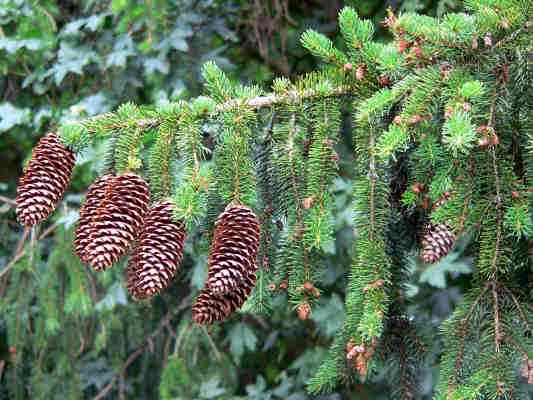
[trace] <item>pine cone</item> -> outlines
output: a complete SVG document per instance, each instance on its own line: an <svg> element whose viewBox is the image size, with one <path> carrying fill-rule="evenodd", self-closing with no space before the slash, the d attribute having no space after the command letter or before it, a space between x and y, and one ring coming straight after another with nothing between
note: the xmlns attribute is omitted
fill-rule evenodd
<svg viewBox="0 0 533 400"><path fill-rule="evenodd" d="M253 272L247 275L240 283L240 285L231 292L227 294L217 295L213 294L209 288L204 288L200 293L195 303L192 308L192 316L194 321L198 324L211 324L215 322L224 320L243 305L249 296L256 282L256 274Z"/></svg>
<svg viewBox="0 0 533 400"><path fill-rule="evenodd" d="M92 228L92 221L96 214L98 208L104 199L108 184L112 181L113 177L112 175L103 175L96 180L88 189L85 201L80 210L80 215L75 233L74 245L77 256L84 262L88 262L86 253L86 249L90 241L89 239Z"/></svg>
<svg viewBox="0 0 533 400"><path fill-rule="evenodd" d="M256 258L259 246L260 228L258 219L251 209L243 205L231 205L221 214L217 220L209 257L209 268L207 285L213 294L224 294L232 292L239 286L244 277L256 270Z"/></svg>
<svg viewBox="0 0 533 400"><path fill-rule="evenodd" d="M129 293L135 298L139 299L150 297L165 289L169 284L171 279L175 276L177 268L182 259L184 243L186 234L184 224L174 222L172 218L172 202L157 202L151 207L145 217L143 227L139 236L139 241L128 264L127 271L127 285Z"/></svg>
<svg viewBox="0 0 533 400"><path fill-rule="evenodd" d="M426 232L423 237L422 242L422 248L421 257L425 263L435 263L450 252L455 242L455 237L450 226L444 222L440 224L428 224L426 228Z"/></svg>
<svg viewBox="0 0 533 400"><path fill-rule="evenodd" d="M26 226L32 226L47 218L53 211L69 183L75 161L75 155L61 143L59 136L54 133L49 133L39 141L33 152L29 164L19 183L16 200L16 212L18 221Z"/></svg>
<svg viewBox="0 0 533 400"><path fill-rule="evenodd" d="M130 244L136 240L142 225L149 201L149 189L145 181L137 175L132 173L127 173L113 178L107 188L105 197L98 209L92 223L92 227L86 252L87 259L90 265L97 271L105 270L127 252Z"/></svg>

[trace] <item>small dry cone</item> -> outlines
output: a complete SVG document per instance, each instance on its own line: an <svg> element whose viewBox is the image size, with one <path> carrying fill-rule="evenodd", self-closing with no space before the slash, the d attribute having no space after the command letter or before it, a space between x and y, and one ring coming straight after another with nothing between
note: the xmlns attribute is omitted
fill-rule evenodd
<svg viewBox="0 0 533 400"><path fill-rule="evenodd" d="M256 270L256 259L259 246L260 230L259 220L249 207L242 205L229 205L217 220L213 239L208 260L209 266L207 285L213 294L228 294L237 288L242 280L250 273Z"/></svg>
<svg viewBox="0 0 533 400"><path fill-rule="evenodd" d="M133 298L140 299L151 297L167 288L170 282L175 275L183 256L183 249L186 235L184 223L176 222L172 219L172 203L167 201L155 203L149 210L145 217L143 227L139 236L139 241L127 266L127 285L128 291Z"/></svg>
<svg viewBox="0 0 533 400"><path fill-rule="evenodd" d="M310 302L304 301L299 304L297 308L297 312L299 319L303 321L308 319L311 313L311 307L309 303Z"/></svg>
<svg viewBox="0 0 533 400"><path fill-rule="evenodd" d="M207 287L202 290L197 298L195 303L192 308L192 316L194 321L198 324L210 324L222 321L229 317L232 313L241 308L249 296L256 282L256 277L255 273L250 273L241 281L239 286L230 293L221 295L215 295Z"/></svg>
<svg viewBox="0 0 533 400"><path fill-rule="evenodd" d="M439 224L428 224L426 228L426 232L423 237L422 242L422 247L421 258L426 263L435 263L448 254L452 248L455 242L455 236L451 228L448 224L443 223Z"/></svg>
<svg viewBox="0 0 533 400"><path fill-rule="evenodd" d="M149 189L145 181L137 175L132 173L126 173L113 178L107 188L104 199L99 207L93 220L86 255L88 262L96 271L102 271L109 267L128 251L129 247L137 238L143 223L144 217L148 208L149 198Z"/></svg>
<svg viewBox="0 0 533 400"><path fill-rule="evenodd" d="M448 254L453 247L456 239L451 226L445 222L444 223L434 224L428 223L426 226L424 235L422 239L422 245L421 258L426 263L435 263ZM445 204L451 197L452 193L446 192L432 205L432 211L436 210Z"/></svg>
<svg viewBox="0 0 533 400"><path fill-rule="evenodd" d="M74 245L76 254L83 262L87 262L86 249L90 241L90 234L92 227L92 221L96 215L96 211L104 199L108 184L112 181L113 177L112 175L103 175L96 180L88 189L85 200L80 210L80 215L75 233Z"/></svg>
<svg viewBox="0 0 533 400"><path fill-rule="evenodd" d="M42 138L34 149L26 171L19 181L16 200L16 212L18 221L25 226L32 226L44 220L52 213L70 181L73 167L75 162L75 155L61 143L59 136L54 133L49 133Z"/></svg>

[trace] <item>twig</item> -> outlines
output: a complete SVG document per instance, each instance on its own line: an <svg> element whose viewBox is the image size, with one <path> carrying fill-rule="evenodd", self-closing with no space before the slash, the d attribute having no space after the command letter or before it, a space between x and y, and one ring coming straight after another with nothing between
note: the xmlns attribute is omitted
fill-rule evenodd
<svg viewBox="0 0 533 400"><path fill-rule="evenodd" d="M248 99L232 99L218 105L212 113L206 116L206 118L213 117L223 112L242 106L248 107L254 109L259 109L279 104L288 104L297 103L303 100L317 98L335 97L350 93L354 88L348 85L342 85L333 88L327 93L320 92L316 90L308 89L303 91L291 90L282 94L270 93L266 95ZM116 121L116 115L110 112L83 120L80 122L89 132L93 133L97 130L92 126L102 120L108 118L111 120L108 128L112 130L122 129L125 122ZM160 117L144 118L139 119L135 122L138 128L142 131L146 131L158 127L164 120Z"/></svg>
<svg viewBox="0 0 533 400"><path fill-rule="evenodd" d="M455 368L453 378L453 383L457 382L458 375L460 371L462 363L462 356L464 352L466 331L469 322L473 314L479 303L489 288L486 284L483 289L472 304L464 318L461 324L461 335L460 346L456 357Z"/></svg>
<svg viewBox="0 0 533 400"><path fill-rule="evenodd" d="M189 307L191 296L186 296L177 307L167 312L164 317L162 317L156 329L145 338L140 346L132 353L129 356L123 364L120 370L102 390L95 396L93 400L103 400L107 394L111 391L119 377L123 376L130 365L140 356L153 340L156 337L163 331L172 318L185 308Z"/></svg>
<svg viewBox="0 0 533 400"><path fill-rule="evenodd" d="M16 264L26 253L27 249L25 248L21 248L21 245L23 245L30 231L30 228L25 228L24 232L19 243L18 250L13 257L0 272L0 279L12 269ZM34 244L39 241L50 235L60 224L56 222L49 227L36 239Z"/></svg>
<svg viewBox="0 0 533 400"><path fill-rule="evenodd" d="M215 358L218 360L216 361L221 361L222 358L219 350L204 326L202 324L202 329L207 338L209 343L212 348L215 355Z"/></svg>
<svg viewBox="0 0 533 400"><path fill-rule="evenodd" d="M493 144L490 149L491 158L494 176L496 196L497 226L495 248L493 257L491 263L491 280L496 279L496 275L498 271L498 255L499 257L501 243L503 239L502 230L503 213L502 208L503 208L500 177L498 167L498 160L497 160L495 147ZM491 129L494 124L497 89L495 89L493 100L490 109L488 124Z"/></svg>
<svg viewBox="0 0 533 400"><path fill-rule="evenodd" d="M522 319L527 331L531 331L531 329L529 325L528 320L524 311L518 300L512 291L502 284L501 286L502 289L509 294L519 313Z"/></svg>
<svg viewBox="0 0 533 400"><path fill-rule="evenodd" d="M3 275L7 273L17 262L21 259L25 252L25 249L23 249L23 246L28 236L30 229L26 227L23 232L18 242L15 254L11 260L0 272L0 279L1 279Z"/></svg>
<svg viewBox="0 0 533 400"><path fill-rule="evenodd" d="M496 282L491 282L490 287L491 285L491 290L493 299L494 313L494 327L495 325L494 340L495 350L497 353L500 351L500 347L502 336L500 326L499 309L498 294L496 288Z"/></svg>
<svg viewBox="0 0 533 400"><path fill-rule="evenodd" d="M0 201L5 203L13 207L17 206L16 205L16 200L3 196L0 195Z"/></svg>

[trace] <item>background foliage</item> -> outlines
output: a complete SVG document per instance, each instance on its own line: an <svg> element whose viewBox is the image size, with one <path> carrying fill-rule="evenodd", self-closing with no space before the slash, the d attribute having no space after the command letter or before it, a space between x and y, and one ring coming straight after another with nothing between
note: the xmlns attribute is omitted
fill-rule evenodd
<svg viewBox="0 0 533 400"><path fill-rule="evenodd" d="M72 229L83 192L97 172L104 148L91 148L77 164L69 194L48 224L26 237L15 221L11 202L24 160L37 139L61 122L110 111L126 101L154 105L200 93L200 66L210 59L241 81L268 85L276 74L292 75L314 69L316 61L298 44L301 33L309 26L334 38L337 14L342 5L350 5L375 22L379 35L384 35L377 23L384 18L386 6L436 15L461 6L453 0L388 2L374 0L354 1L242 1L182 0L169 1L97 0L79 2L0 0L0 155L0 196L0 398L68 398L94 397L107 398L194 398L307 399L304 384L317 368L342 321L346 266L350 264L353 230L350 145L349 132L339 146L341 174L335 181L335 244L328 249L327 270L322 287L326 288L308 321L301 322L290 307L277 307L269 319L245 313L209 331L190 325L190 301L206 276L205 243L190 237L182 270L173 288L149 304L132 303L121 286L123 265L96 276L72 255ZM413 254L410 258L411 281L405 294L411 303L410 310L427 336L436 336L438 327L468 287L467 275L473 272L466 237L456 250L436 266L421 265ZM366 385L349 386L327 398L387 398L386 368L378 378ZM437 339L428 351L422 393L429 397L435 384L441 345Z"/></svg>

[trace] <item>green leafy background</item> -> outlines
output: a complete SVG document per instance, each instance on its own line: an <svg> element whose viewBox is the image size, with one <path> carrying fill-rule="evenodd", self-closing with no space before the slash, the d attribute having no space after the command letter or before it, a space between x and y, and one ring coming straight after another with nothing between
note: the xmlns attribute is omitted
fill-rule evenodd
<svg viewBox="0 0 533 400"><path fill-rule="evenodd" d="M300 33L311 27L335 39L337 10L349 4L374 23L379 35L384 35L378 23L385 17L387 7L436 15L461 8L456 0L356 1L293 1L131 0L44 1L0 0L0 269L0 399L44 398L49 399L103 398L222 399L307 399L304 384L314 374L343 318L346 266L350 264L351 245L353 238L351 181L352 171L349 132L340 148L341 174L334 182L336 243L329 248L322 295L309 320L301 322L285 298L278 298L271 316L242 313L209 331L190 324L190 302L206 277L205 245L189 238L185 260L174 286L148 304L132 303L123 289L123 264L97 276L72 256L72 232L83 193L98 172L104 148L95 145L78 158L70 191L52 218L25 240L29 245L21 247L22 228L17 225L11 202L22 167L37 139L60 123L106 112L125 102L159 105L169 101L201 94L200 68L205 61L213 60L235 79L267 86L279 74L291 76L314 69L316 61L299 44ZM463 252L469 246L466 238L453 253L434 266L422 265L414 254L410 258L411 281L405 293L426 335L436 337L438 328L467 288L467 277L472 271L471 260ZM388 399L386 369L367 385L348 385L323 399ZM429 398L434 387L441 345L437 339L428 350L421 391L422 398ZM12 263L22 248L22 257Z"/></svg>

